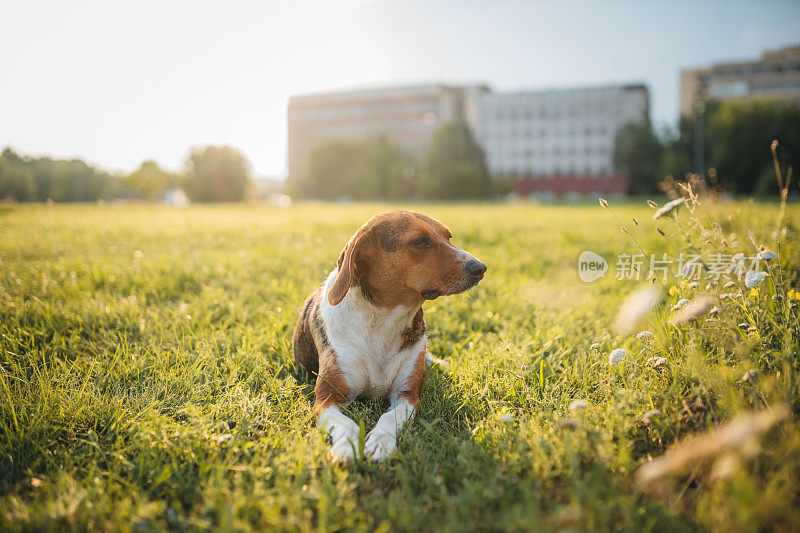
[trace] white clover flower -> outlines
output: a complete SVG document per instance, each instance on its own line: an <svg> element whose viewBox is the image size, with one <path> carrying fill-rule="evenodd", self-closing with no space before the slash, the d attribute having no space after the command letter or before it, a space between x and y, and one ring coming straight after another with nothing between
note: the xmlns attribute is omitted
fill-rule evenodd
<svg viewBox="0 0 800 533"><path fill-rule="evenodd" d="M683 298L678 301L676 305L679 307L677 308L681 308L688 304L690 301L689 299Z"/></svg>
<svg viewBox="0 0 800 533"><path fill-rule="evenodd" d="M588 403L584 400L574 400L569 406L569 410L572 411L581 411L585 410L588 406Z"/></svg>
<svg viewBox="0 0 800 533"><path fill-rule="evenodd" d="M669 202L665 204L653 215L652 219L655 220L665 215L670 213L681 205L684 204L685 200L684 198L679 198Z"/></svg>
<svg viewBox="0 0 800 533"><path fill-rule="evenodd" d="M504 412L499 416L499 420L504 423L512 423L514 420L514 416L508 412Z"/></svg>
<svg viewBox="0 0 800 533"><path fill-rule="evenodd" d="M758 272L748 271L745 277L745 284L747 288L753 288L763 282L767 276L767 272Z"/></svg>
<svg viewBox="0 0 800 533"><path fill-rule="evenodd" d="M660 366L666 363L667 359L663 357L650 357L646 362L646 364L650 365L655 368Z"/></svg>
<svg viewBox="0 0 800 533"><path fill-rule="evenodd" d="M640 340L648 339L653 337L653 333L649 330L645 330L636 335L636 338Z"/></svg>
<svg viewBox="0 0 800 533"><path fill-rule="evenodd" d="M622 362L626 355L627 355L627 351L621 348L617 348L610 353L609 358L609 363L611 366L615 366Z"/></svg>
<svg viewBox="0 0 800 533"><path fill-rule="evenodd" d="M594 343L590 345L590 349L595 350L599 350L601 347L601 343L597 342Z"/></svg>
<svg viewBox="0 0 800 533"><path fill-rule="evenodd" d="M778 257L778 254L768 249L765 249L758 253L757 257L759 259L768 261L774 259Z"/></svg>
<svg viewBox="0 0 800 533"><path fill-rule="evenodd" d="M738 327L742 329L745 329L749 327L749 324L745 322L746 323L742 323L738 324Z"/></svg>

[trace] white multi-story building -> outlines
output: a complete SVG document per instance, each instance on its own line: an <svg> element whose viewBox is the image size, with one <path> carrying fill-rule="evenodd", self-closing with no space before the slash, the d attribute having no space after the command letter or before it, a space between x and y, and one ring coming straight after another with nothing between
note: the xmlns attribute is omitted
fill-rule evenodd
<svg viewBox="0 0 800 533"><path fill-rule="evenodd" d="M336 138L383 138L398 145L419 158L423 156L435 127L453 119L465 119L485 151L491 175L512 175L517 177L517 191L521 194L552 193L556 194L621 193L626 190L626 177L614 171L613 152L616 134L627 122L648 120L649 94L644 85L620 85L590 88L528 91L511 93L492 93L486 86L456 86L440 85L343 92L291 97L289 109L289 177L302 174L309 152L315 145Z"/></svg>
<svg viewBox="0 0 800 533"><path fill-rule="evenodd" d="M616 135L625 124L632 121L646 121L648 117L649 99L647 88L642 85L620 85L603 87L530 91L507 93L486 93L478 96L474 106L480 110L478 119L470 123L485 150L490 171L493 175L510 175L529 180L554 180L614 178L613 152Z"/></svg>

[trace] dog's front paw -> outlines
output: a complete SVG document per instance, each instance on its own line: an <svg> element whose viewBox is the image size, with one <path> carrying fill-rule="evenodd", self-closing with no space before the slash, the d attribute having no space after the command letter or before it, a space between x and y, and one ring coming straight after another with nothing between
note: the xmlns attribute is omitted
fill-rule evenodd
<svg viewBox="0 0 800 533"><path fill-rule="evenodd" d="M396 438L384 431L378 431L374 430L367 435L364 450L364 458L371 459L377 461L382 461L389 457L394 451L396 447Z"/></svg>
<svg viewBox="0 0 800 533"><path fill-rule="evenodd" d="M353 463L359 448L358 441L358 434L355 435L350 437L343 437L333 442L330 451L331 458L336 462L345 463Z"/></svg>

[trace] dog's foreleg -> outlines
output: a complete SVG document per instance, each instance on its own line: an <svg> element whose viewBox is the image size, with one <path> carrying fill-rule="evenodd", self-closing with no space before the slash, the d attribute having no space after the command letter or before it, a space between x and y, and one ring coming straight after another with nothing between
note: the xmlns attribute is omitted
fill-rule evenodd
<svg viewBox="0 0 800 533"><path fill-rule="evenodd" d="M416 408L405 397L399 397L393 401L389 410L380 417L375 427L367 436L364 451L364 456L373 460L380 461L384 460L394 452L400 431L407 421L413 418Z"/></svg>
<svg viewBox="0 0 800 533"><path fill-rule="evenodd" d="M358 452L359 432L359 426L351 419L342 413L342 408L350 402L350 391L339 367L334 354L327 352L320 362L320 370L315 387L315 399L314 410L318 415L317 423L319 427L324 429L331 438L332 444L330 453L334 460L342 462L352 462Z"/></svg>
<svg viewBox="0 0 800 533"><path fill-rule="evenodd" d="M330 452L333 459L340 462L352 462L358 452L359 432L359 426L351 419L342 413L339 405L330 405L321 410L318 420L318 426L324 430L331 438L332 444Z"/></svg>

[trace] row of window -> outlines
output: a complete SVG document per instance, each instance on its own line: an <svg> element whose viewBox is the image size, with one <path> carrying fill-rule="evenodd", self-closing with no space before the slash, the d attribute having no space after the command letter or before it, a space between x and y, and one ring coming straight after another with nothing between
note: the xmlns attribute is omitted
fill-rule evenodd
<svg viewBox="0 0 800 533"><path fill-rule="evenodd" d="M793 72L800 71L800 63L794 63L784 64L776 63L770 64L757 63L753 64L731 67L715 67L713 71L715 75L722 76L741 76L755 74L770 73Z"/></svg>
<svg viewBox="0 0 800 533"><path fill-rule="evenodd" d="M552 179L562 177L577 176L586 176L609 175L613 173L613 169L609 166L595 167L590 166L580 167L575 166L561 167L543 167L500 168L492 170L494 175L505 175L519 177L537 176Z"/></svg>
<svg viewBox="0 0 800 533"><path fill-rule="evenodd" d="M560 146L553 149L547 149L543 148L535 149L528 148L523 150L511 150L507 151L497 150L489 150L490 155L497 159L507 158L528 157L543 157L550 156L559 157L563 155L573 157L582 154L585 156L590 156L595 155L604 157L610 155L610 148L603 146L595 148L590 146L586 146L581 149L574 147L570 147L563 149Z"/></svg>
<svg viewBox="0 0 800 533"><path fill-rule="evenodd" d="M563 118L569 118L574 119L592 117L622 116L626 110L621 106L610 107L602 106L594 107L572 107L565 109L554 108L550 107L544 108L533 108L521 109L517 108L489 110L485 111L483 115L483 120L485 123L493 120L502 121L531 120L535 118L542 120L559 120Z"/></svg>
<svg viewBox="0 0 800 533"><path fill-rule="evenodd" d="M502 139L507 138L512 139L519 138L535 138L544 139L551 135L553 138L561 138L562 134L568 137L575 137L581 135L585 137L590 137L595 136L604 137L609 134L609 130L606 125L601 125L594 128L587 126L583 128L570 127L563 130L559 127L554 128L549 131L543 128L535 131L531 129L520 131L504 129L499 129L495 131L488 129L484 131L482 136L488 141L490 139Z"/></svg>
<svg viewBox="0 0 800 533"><path fill-rule="evenodd" d="M777 81L765 83L755 83L751 84L751 90L756 91L768 91L775 90L796 89L800 89L800 80L789 80L785 81Z"/></svg>

